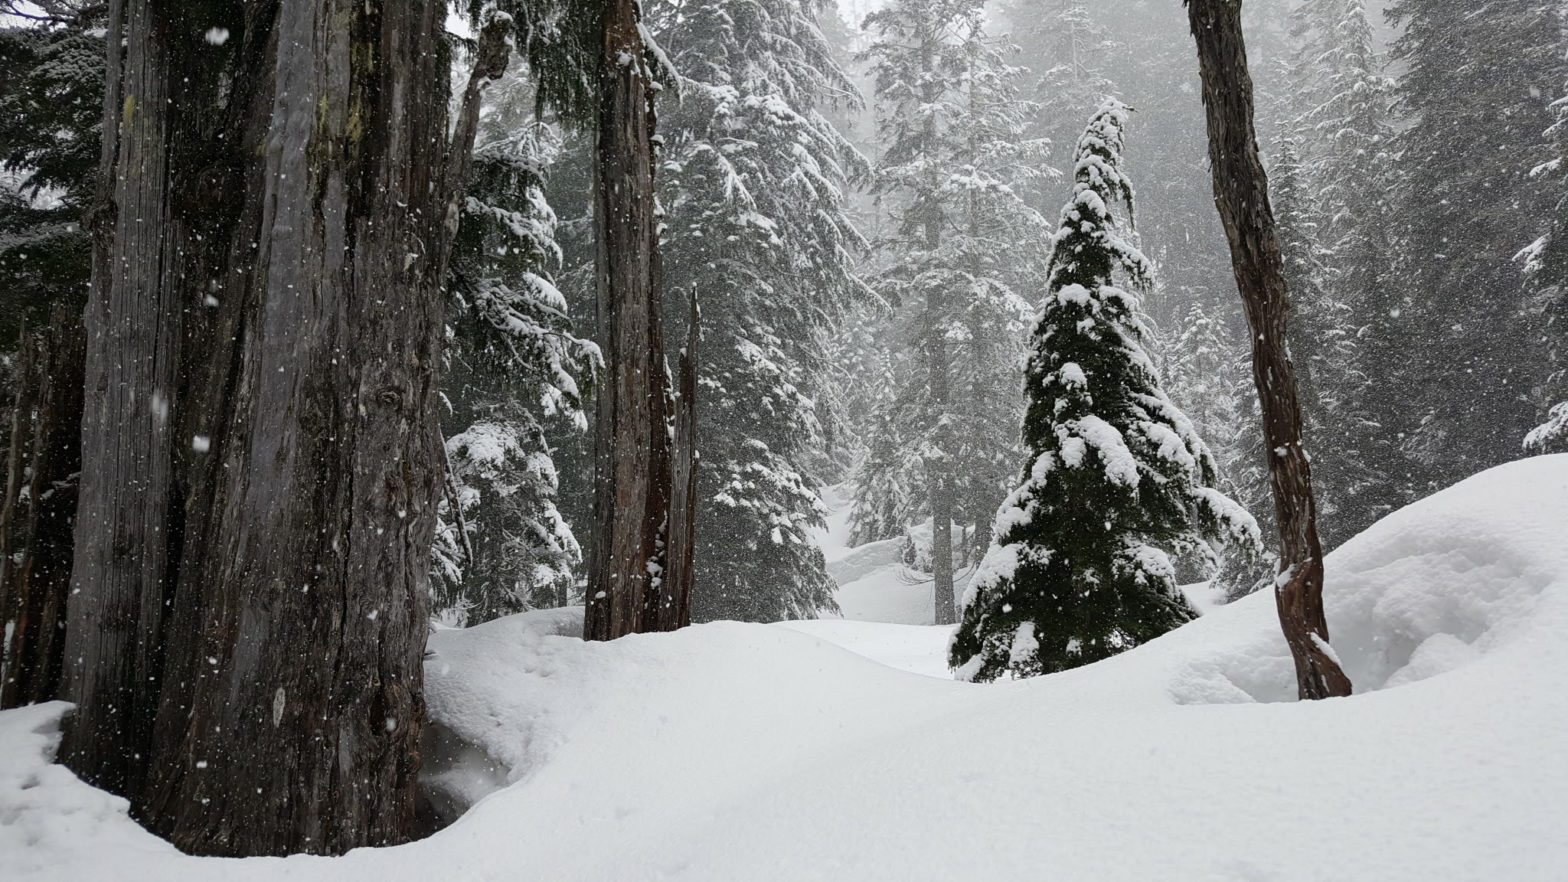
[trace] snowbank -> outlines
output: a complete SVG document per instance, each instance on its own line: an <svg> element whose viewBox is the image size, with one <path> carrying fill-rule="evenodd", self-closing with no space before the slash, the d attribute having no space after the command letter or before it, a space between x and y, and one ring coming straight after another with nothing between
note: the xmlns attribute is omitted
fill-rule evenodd
<svg viewBox="0 0 1568 882"><path fill-rule="evenodd" d="M1063 880L1560 880L1568 863L1568 756L1558 744L1568 725L1568 696L1558 683L1568 652L1568 455L1537 458L1496 469L1393 515L1330 557L1328 606L1335 647L1358 685L1352 699L1286 704L1294 681L1268 595L1247 598L1111 661L1031 681L976 687L906 672L940 672L941 630L834 622L773 626L724 623L594 645L566 636L572 613L517 617L432 638L431 710L470 752L447 768L450 799L468 799L499 786L450 827L426 841L332 858L217 860L182 857L129 822L121 804L46 763L60 704L0 713L0 874L8 879L291 880L565 879L570 880Z"/></svg>

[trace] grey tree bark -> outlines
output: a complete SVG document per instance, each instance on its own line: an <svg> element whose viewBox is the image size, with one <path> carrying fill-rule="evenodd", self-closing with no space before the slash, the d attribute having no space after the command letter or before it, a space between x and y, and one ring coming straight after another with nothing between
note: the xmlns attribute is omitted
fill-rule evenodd
<svg viewBox="0 0 1568 882"><path fill-rule="evenodd" d="M677 565L673 576L688 580L684 586L671 582L670 547L689 548L692 518L674 516L676 454L672 448L674 394L663 342L662 279L654 185L655 79L635 0L607 0L602 12L595 181L598 334L607 373L598 393L595 447L595 537L589 568L584 633L585 639L608 640L631 633L672 629L689 620L689 608L669 608L670 602L689 604L691 568Z"/></svg>
<svg viewBox="0 0 1568 882"><path fill-rule="evenodd" d="M701 312L694 290L690 298L687 338L678 358L678 383L676 391L673 423L672 490L669 520L668 571L655 596L655 608L647 613L654 623L651 630L670 631L689 625L691 618L691 594L695 573L695 543L697 508L698 428L697 401Z"/></svg>
<svg viewBox="0 0 1568 882"><path fill-rule="evenodd" d="M429 553L442 477L435 389L442 331L442 277L460 176L448 143L446 5L438 0L369 4L351 0L266 0L248 4L112 0L109 49L101 196L88 222L95 235L95 267L89 303L82 483L67 637L66 694L78 707L66 730L61 755L83 778L125 795L141 822L191 853L234 855L337 851L404 840L412 834L423 705L422 662L427 623Z"/></svg>
<svg viewBox="0 0 1568 882"><path fill-rule="evenodd" d="M1286 346L1289 303L1274 218L1254 130L1254 99L1241 26L1241 0L1187 0L1190 27L1197 44L1209 136L1209 152L1216 203L1229 241L1234 271L1251 330L1254 377L1263 412L1265 438L1280 538L1280 574L1274 587L1278 614L1295 663L1300 698L1312 699L1349 695L1353 687L1331 651L1322 598L1323 554L1318 534L1309 458L1302 444L1302 419L1295 376Z"/></svg>
<svg viewBox="0 0 1568 882"><path fill-rule="evenodd" d="M7 460L4 503L0 507L0 627L7 640L0 647L0 709L54 699L59 695L64 653L64 630L81 457L82 376L85 341L79 316L56 304L49 325L37 333L24 334L18 366L18 393L12 417L11 445Z"/></svg>

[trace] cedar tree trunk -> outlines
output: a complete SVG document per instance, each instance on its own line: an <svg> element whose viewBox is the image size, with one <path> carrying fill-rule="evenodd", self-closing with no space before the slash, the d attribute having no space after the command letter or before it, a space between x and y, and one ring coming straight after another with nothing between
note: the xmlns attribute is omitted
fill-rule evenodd
<svg viewBox="0 0 1568 882"><path fill-rule="evenodd" d="M0 649L0 709L55 699L59 694L63 659L66 604L71 571L73 527L81 462L82 375L85 341L79 317L59 304L52 311L50 324L41 333L24 335L18 373L18 392L13 419L4 504L0 509L0 624L7 639Z"/></svg>
<svg viewBox="0 0 1568 882"><path fill-rule="evenodd" d="M78 706L61 745L64 760L86 779L129 797L134 816L184 850L206 854L335 853L410 837L423 717L422 662L427 625L429 553L442 477L435 388L443 323L442 277L456 191L448 142L449 61L441 0L259 0L255 2L112 0L109 47L101 195L87 222L95 237L93 285L85 318L88 337L81 495L67 637L66 695Z"/></svg>
<svg viewBox="0 0 1568 882"><path fill-rule="evenodd" d="M598 394L595 446L595 540L589 566L584 635L589 640L609 640L631 633L665 629L668 621L658 614L666 586L672 493L671 382L662 339L662 278L658 248L659 225L654 192L654 99L657 91L648 48L640 28L641 13L637 0L605 0L602 16L595 196L597 244L597 305L599 341L607 372Z"/></svg>
<svg viewBox="0 0 1568 882"><path fill-rule="evenodd" d="M1280 540L1280 573L1274 585L1278 614L1295 663L1300 698L1311 699L1350 695L1352 685L1331 652L1322 600L1323 565L1308 456L1302 445L1302 420L1293 368L1286 349L1289 304L1266 178L1255 139L1253 87L1248 70L1240 18L1240 0L1188 0L1190 26L1197 43L1216 203L1229 241L1235 275L1251 330L1254 377L1261 405Z"/></svg>

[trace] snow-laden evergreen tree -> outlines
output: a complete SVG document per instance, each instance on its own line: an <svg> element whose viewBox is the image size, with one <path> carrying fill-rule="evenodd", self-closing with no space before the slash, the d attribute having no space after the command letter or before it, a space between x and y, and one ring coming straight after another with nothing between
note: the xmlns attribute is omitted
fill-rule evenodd
<svg viewBox="0 0 1568 882"><path fill-rule="evenodd" d="M681 75L679 104L666 108L661 124L666 150L660 191L667 218L663 255L670 306L679 311L692 291L702 305L704 330L699 401L699 497L694 618L766 621L815 617L819 610L835 610L834 588L813 535L825 525L814 458L823 439L813 394L824 382L826 339L836 333L846 312L870 295L853 270L865 243L847 215L847 189L869 166L820 112L833 101L852 101L854 93L817 24L823 8L817 0L691 0L658 11L659 37Z"/></svg>
<svg viewBox="0 0 1568 882"><path fill-rule="evenodd" d="M1445 0L1395 0L1388 13L1403 30L1392 56L1404 69L1397 91L1399 107L1410 119L1395 141L1400 155L1396 225L1398 261L1395 272L1408 294L1411 382L1407 384L1418 422L1406 446L1425 473L1416 476L1432 487L1445 485L1519 455L1519 439L1540 420L1535 395L1548 364L1516 253L1546 232L1557 197L1529 175L1530 167L1551 159L1552 102L1566 75L1561 4L1535 0L1496 0L1483 4L1450 3Z"/></svg>
<svg viewBox="0 0 1568 882"><path fill-rule="evenodd" d="M1017 444L1002 427L1016 424L1019 405L1011 387L1022 355L1018 344L1031 307L1022 292L1037 290L1042 271L1038 245L1047 232L1043 220L1019 195L1045 174L1044 143L1024 134L1032 106L1017 95L1022 71L1007 62L1012 46L985 33L983 4L974 0L901 0L866 18L875 39L865 54L874 75L882 153L877 185L894 218L877 281L881 296L894 306L893 328L898 349L897 388L877 417L882 432L858 477L856 525L860 538L880 538L870 524L891 532L910 514L899 502L913 486L923 487L921 516L932 518L936 620L952 621L953 524L962 532L983 522L1005 492L1005 464Z"/></svg>
<svg viewBox="0 0 1568 882"><path fill-rule="evenodd" d="M929 502L919 448L907 443L908 429L918 421L910 399L916 391L912 386L898 384L899 373L891 353L887 353L880 370L881 387L868 401L872 406L865 421L867 440L865 449L854 473L850 544L854 546L901 536L908 525L917 521Z"/></svg>
<svg viewBox="0 0 1568 882"><path fill-rule="evenodd" d="M1034 130L1051 143L1053 163L1064 166L1071 160L1080 121L1092 113L1105 97L1119 94L1117 84L1108 76L1113 65L1125 57L1110 29L1090 14L1091 3L1080 0L1047 0L1044 4L1031 3L1021 4L1029 13L1030 30L1043 49L1042 57L1031 60L1033 68L1040 71L1034 93L1040 96L1037 113L1032 121ZM1038 194L1049 200L1049 191Z"/></svg>
<svg viewBox="0 0 1568 882"><path fill-rule="evenodd" d="M1281 252L1292 304L1288 336L1303 416L1304 441L1313 458L1313 475L1322 541L1330 548L1369 525L1353 512L1375 480L1354 443L1376 437L1376 421L1361 410L1368 382L1359 365L1362 341L1352 306L1345 299L1354 274L1334 265L1340 252L1323 244L1339 212L1326 210L1320 189L1312 187L1292 139L1282 138L1270 177Z"/></svg>
<svg viewBox="0 0 1568 882"><path fill-rule="evenodd" d="M824 432L823 470L831 482L844 481L861 461L879 433L872 429L871 418L880 410L894 387L893 356L886 344L884 311L874 299L849 313L837 332L825 340L826 374L818 395L818 411Z"/></svg>
<svg viewBox="0 0 1568 882"><path fill-rule="evenodd" d="M21 324L41 326L53 303L83 304L90 267L90 241L80 222L93 196L99 158L104 70L103 5L82 0L49 0L25 7L28 18L0 16L0 351L13 351Z"/></svg>
<svg viewBox="0 0 1568 882"><path fill-rule="evenodd" d="M1363 0L1308 0L1292 14L1293 29L1299 43L1293 58L1296 114L1286 124L1301 153L1296 167L1281 154L1274 180L1288 167L1295 193L1292 219L1280 211L1282 237L1309 240L1323 274L1315 286L1298 271L1289 272L1293 304L1292 350L1299 367L1309 449L1314 453L1314 487L1319 491L1322 540L1332 547L1411 499L1411 466L1400 442L1415 428L1407 419L1413 388L1405 296L1393 280L1394 246L1389 234L1394 221L1393 84L1383 73Z"/></svg>
<svg viewBox="0 0 1568 882"><path fill-rule="evenodd" d="M1049 287L1032 335L1026 387L1028 406L1023 432L1028 455L1020 483L996 515L993 544L965 596L962 622L950 646L949 663L960 679L978 681L1043 674L1095 661L1148 641L1191 619L1195 613L1176 585L1174 557L1231 542L1258 544L1258 527L1250 515L1216 489L1215 461L1189 419L1166 395L1145 347L1148 330L1137 295L1146 285L1152 267L1137 247L1131 224L1133 189L1121 165L1128 108L1112 99L1098 110L1078 143L1073 198L1064 206L1053 247ZM1111 210L1120 202L1128 206L1125 224Z"/></svg>
<svg viewBox="0 0 1568 882"><path fill-rule="evenodd" d="M1161 382L1171 400L1188 416L1198 436L1206 441L1216 462L1216 487L1256 517L1264 543L1273 532L1273 501L1260 427L1261 418L1251 371L1251 355L1246 329L1229 326L1214 306L1192 297L1168 334L1162 334L1159 363ZM1251 592L1262 579L1274 576L1263 547L1242 543L1221 549L1218 571L1201 568L1203 555L1196 561L1199 571L1189 573L1194 580L1212 577L1230 598Z"/></svg>
<svg viewBox="0 0 1568 882"><path fill-rule="evenodd" d="M558 477L544 427L556 420L580 432L586 427L582 401L599 359L596 345L577 336L564 299L549 274L559 261L554 214L542 193L541 169L558 148L553 130L525 119L518 100L529 95L526 81L513 75L495 90L496 105L483 127L449 280L447 369L443 379L448 480L434 547L432 580L438 615L453 624L476 623L517 611L572 603L583 552L557 507Z"/></svg>
<svg viewBox="0 0 1568 882"><path fill-rule="evenodd" d="M1529 432L1524 441L1524 447L1527 452L1539 454L1568 452L1568 400L1553 406L1548 413L1546 421Z"/></svg>

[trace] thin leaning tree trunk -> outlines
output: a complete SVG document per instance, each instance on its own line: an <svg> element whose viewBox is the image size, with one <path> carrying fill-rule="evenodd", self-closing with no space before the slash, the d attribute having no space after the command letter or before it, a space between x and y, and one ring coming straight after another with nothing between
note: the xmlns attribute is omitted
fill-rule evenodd
<svg viewBox="0 0 1568 882"><path fill-rule="evenodd" d="M1290 306L1267 184L1255 137L1253 87L1247 66L1239 0L1187 0L1190 24L1197 46L1206 112L1215 201L1230 244L1234 272L1251 331L1254 379L1260 399L1281 547L1280 571L1275 583L1276 609L1295 664L1300 698L1316 699L1350 695L1353 686L1330 648L1322 597L1324 570L1308 454L1302 445L1302 418L1294 372L1287 350L1287 320Z"/></svg>

